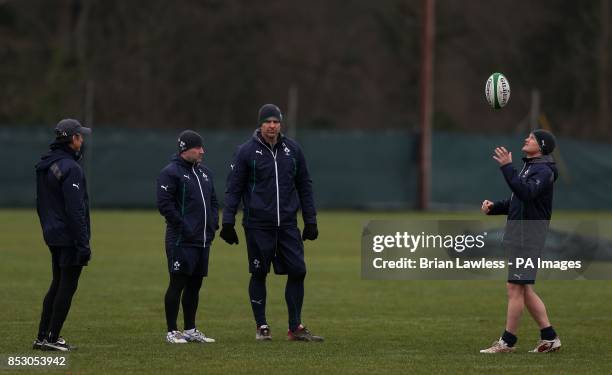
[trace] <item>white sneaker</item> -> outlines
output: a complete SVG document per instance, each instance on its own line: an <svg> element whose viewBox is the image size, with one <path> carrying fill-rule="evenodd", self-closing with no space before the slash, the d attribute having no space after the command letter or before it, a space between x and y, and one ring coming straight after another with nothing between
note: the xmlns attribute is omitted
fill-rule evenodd
<svg viewBox="0 0 612 375"><path fill-rule="evenodd" d="M183 332L183 336L185 340L189 342L204 343L214 343L215 339L208 337L206 337L204 333L196 329L192 329L194 330L186 330Z"/></svg>
<svg viewBox="0 0 612 375"><path fill-rule="evenodd" d="M510 353L515 351L515 347L509 347L505 341L501 338L500 339L494 342L491 347L490 347L486 349L480 350L480 353Z"/></svg>
<svg viewBox="0 0 612 375"><path fill-rule="evenodd" d="M175 344L182 344L187 343L183 335L180 331L173 331L167 333L166 340L168 343Z"/></svg>
<svg viewBox="0 0 612 375"><path fill-rule="evenodd" d="M271 331L270 327L267 325L260 325L256 330L256 340L259 341L267 341L272 340Z"/></svg>
<svg viewBox="0 0 612 375"><path fill-rule="evenodd" d="M561 346L561 342L558 336L553 340L540 340L535 348L528 352L535 353L543 353L554 352L559 350Z"/></svg>

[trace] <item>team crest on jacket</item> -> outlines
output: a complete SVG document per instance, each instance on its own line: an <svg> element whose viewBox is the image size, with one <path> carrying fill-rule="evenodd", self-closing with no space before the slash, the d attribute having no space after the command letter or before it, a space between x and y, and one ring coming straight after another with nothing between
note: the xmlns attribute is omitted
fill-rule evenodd
<svg viewBox="0 0 612 375"><path fill-rule="evenodd" d="M530 170L530 168L527 168L523 174L522 177L525 178L526 178Z"/></svg>
<svg viewBox="0 0 612 375"><path fill-rule="evenodd" d="M286 156L289 156L290 152L290 149L284 144L286 143L282 143L283 147L284 147L283 151L284 151Z"/></svg>
<svg viewBox="0 0 612 375"><path fill-rule="evenodd" d="M208 178L208 177L201 168L199 168L199 172L203 175L202 176L207 183L209 181Z"/></svg>
<svg viewBox="0 0 612 375"><path fill-rule="evenodd" d="M173 265L174 270L177 271L180 269L180 262L176 261L175 261Z"/></svg>

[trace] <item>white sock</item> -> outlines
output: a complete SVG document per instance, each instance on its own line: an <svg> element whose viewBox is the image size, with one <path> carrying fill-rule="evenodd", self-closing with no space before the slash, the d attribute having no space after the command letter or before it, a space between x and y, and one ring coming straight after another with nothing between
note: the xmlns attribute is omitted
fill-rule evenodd
<svg viewBox="0 0 612 375"><path fill-rule="evenodd" d="M195 328L193 329L183 331L188 334L192 334L195 333L196 328L195 330Z"/></svg>

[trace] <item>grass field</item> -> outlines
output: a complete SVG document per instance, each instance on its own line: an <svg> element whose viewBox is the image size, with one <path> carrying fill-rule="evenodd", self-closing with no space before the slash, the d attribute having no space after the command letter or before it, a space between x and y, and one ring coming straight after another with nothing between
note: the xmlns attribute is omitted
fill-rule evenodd
<svg viewBox="0 0 612 375"><path fill-rule="evenodd" d="M327 337L323 344L286 342L285 338L287 317L284 299L284 277L272 276L268 278L268 316L274 338L272 342L259 343L254 340L254 326L247 294L248 273L243 236L240 245L231 247L220 240L214 242L211 255L210 274L203 286L198 314L199 327L218 342L210 345L169 345L164 342L165 328L163 297L168 280L163 247L163 220L155 211L97 211L92 214L92 261L84 272L62 335L80 348L69 355L71 372L86 373L355 373L612 373L612 281L541 281L536 288L548 306L550 316L563 341L562 352L545 355L527 354L537 341L539 330L526 314L519 332L518 353L509 355L482 355L477 352L499 336L504 327L505 289L503 281L367 281L360 278L360 235L363 222L372 219L393 219L422 217L411 213L322 212L319 216L320 239L306 244L308 272L303 318L312 331ZM37 217L34 210L0 210L0 310L3 338L0 342L0 355L37 355L29 348L36 333L42 299L50 280L50 256L42 240Z"/></svg>

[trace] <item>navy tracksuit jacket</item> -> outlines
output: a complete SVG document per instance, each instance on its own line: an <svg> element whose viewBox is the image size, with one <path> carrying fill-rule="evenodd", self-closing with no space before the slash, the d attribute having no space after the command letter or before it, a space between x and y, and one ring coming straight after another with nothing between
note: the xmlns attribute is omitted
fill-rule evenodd
<svg viewBox="0 0 612 375"><path fill-rule="evenodd" d="M201 164L192 164L175 154L168 165L162 169L157 180L157 206L161 215L165 217L167 225L166 232L166 246L209 247L218 228L218 203L215 193L212 174L210 170Z"/></svg>
<svg viewBox="0 0 612 375"><path fill-rule="evenodd" d="M78 162L79 156L65 144L53 143L49 152L43 155L36 165L37 191L36 204L45 243L51 247L74 247L77 251L77 257L85 263L90 257L90 227L89 206L86 181L84 173Z"/></svg>
<svg viewBox="0 0 612 375"><path fill-rule="evenodd" d="M539 248L543 246L552 212L553 194L554 183L559 175L553 159L549 154L534 158L523 158L524 165L519 173L510 163L500 168L506 181L512 192L511 198L495 202L488 215L508 215L508 220L504 237L505 243Z"/></svg>
<svg viewBox="0 0 612 375"><path fill-rule="evenodd" d="M313 195L312 184L305 159L301 149L295 141L281 135L272 149L262 138L258 128L250 140L239 146L230 165L231 170L227 178L225 197L225 206L223 214L223 224L234 224L238 205L242 202L244 211L243 224L245 228L297 227L297 212L301 207L304 224L316 224L316 212Z"/></svg>

